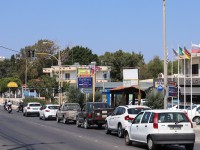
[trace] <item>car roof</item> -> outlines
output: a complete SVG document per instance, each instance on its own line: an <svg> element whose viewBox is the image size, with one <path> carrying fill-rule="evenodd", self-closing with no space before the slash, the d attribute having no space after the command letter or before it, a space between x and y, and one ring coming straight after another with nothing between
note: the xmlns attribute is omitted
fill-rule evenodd
<svg viewBox="0 0 200 150"><path fill-rule="evenodd" d="M38 102L30 102L27 104L41 104Z"/></svg>
<svg viewBox="0 0 200 150"><path fill-rule="evenodd" d="M60 106L57 104L46 104L46 106Z"/></svg>
<svg viewBox="0 0 200 150"><path fill-rule="evenodd" d="M179 112L183 113L185 111L180 110L176 110L164 109L156 109L152 110L146 110L143 112L148 112L161 113L174 112Z"/></svg>
<svg viewBox="0 0 200 150"><path fill-rule="evenodd" d="M149 108L151 107L140 105L126 105L124 106L117 106L119 107L132 108Z"/></svg>

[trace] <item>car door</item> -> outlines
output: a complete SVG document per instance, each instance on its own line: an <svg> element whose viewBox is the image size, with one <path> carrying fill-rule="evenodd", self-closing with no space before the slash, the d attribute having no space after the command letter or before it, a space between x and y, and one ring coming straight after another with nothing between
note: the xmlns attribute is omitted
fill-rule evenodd
<svg viewBox="0 0 200 150"><path fill-rule="evenodd" d="M40 109L39 114L41 118L43 115L43 111L45 106L42 106Z"/></svg>
<svg viewBox="0 0 200 150"><path fill-rule="evenodd" d="M114 123L115 121L114 120L117 114L117 112L119 108L118 106L116 109L115 107L115 109L110 117L108 121L108 128L113 129L114 129Z"/></svg>
<svg viewBox="0 0 200 150"><path fill-rule="evenodd" d="M84 117L86 114L87 106L88 105L84 104L81 110L78 114L79 122L82 123L84 122Z"/></svg>
<svg viewBox="0 0 200 150"><path fill-rule="evenodd" d="M135 118L132 123L130 127L130 134L131 140L138 141L139 141L138 137L140 133L138 131L138 127L140 123L143 113L144 112L140 112Z"/></svg>
<svg viewBox="0 0 200 150"><path fill-rule="evenodd" d="M142 123L138 124L138 133L141 133L139 134L138 135L138 140L142 142L146 142L146 141L147 137L146 139L149 129L150 128L153 126L148 123L150 115L151 115L151 112L145 112L142 117L141 122Z"/></svg>

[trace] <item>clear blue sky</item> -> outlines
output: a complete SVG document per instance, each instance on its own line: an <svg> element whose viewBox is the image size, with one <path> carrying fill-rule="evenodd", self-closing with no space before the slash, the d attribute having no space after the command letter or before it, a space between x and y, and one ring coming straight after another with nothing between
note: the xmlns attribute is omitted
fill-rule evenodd
<svg viewBox="0 0 200 150"><path fill-rule="evenodd" d="M0 45L17 50L36 43L39 39L47 39L55 41L63 49L68 46L72 47L77 45L90 48L95 54L102 55L107 51L114 52L120 49L126 52L142 53L147 63L155 57L156 55L163 59L163 51L162 8L162 0L31 0L1 0L0 5ZM172 48L177 49L178 45L185 46L190 49L191 43L200 44L200 14L199 12L200 0L166 0L166 12L167 44L170 60L172 57ZM4 56L10 58L11 55L17 53L0 48L0 56Z"/></svg>

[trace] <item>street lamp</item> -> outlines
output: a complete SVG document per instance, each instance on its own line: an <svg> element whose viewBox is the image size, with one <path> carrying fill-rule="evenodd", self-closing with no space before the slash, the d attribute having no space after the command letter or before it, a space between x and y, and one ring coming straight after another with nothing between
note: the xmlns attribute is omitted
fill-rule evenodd
<svg viewBox="0 0 200 150"><path fill-rule="evenodd" d="M58 61L59 73L58 79L59 77L58 82L58 87L59 101L59 105L61 105L62 97L61 99L62 94L61 89L61 69L60 71L61 67L61 60L60 49L59 51L58 58L51 54L47 53L36 53L34 54L41 55L47 55L51 57L52 57Z"/></svg>
<svg viewBox="0 0 200 150"><path fill-rule="evenodd" d="M168 108L167 107L167 56L166 41L166 0L163 0L163 42L164 58L164 84L165 88L164 93L164 109Z"/></svg>
<svg viewBox="0 0 200 150"><path fill-rule="evenodd" d="M92 75L93 79L92 90L93 98L93 102L95 102L95 91L96 77L96 66L95 68L96 62L91 62L91 65L93 65L93 71L94 69L93 73L93 77Z"/></svg>

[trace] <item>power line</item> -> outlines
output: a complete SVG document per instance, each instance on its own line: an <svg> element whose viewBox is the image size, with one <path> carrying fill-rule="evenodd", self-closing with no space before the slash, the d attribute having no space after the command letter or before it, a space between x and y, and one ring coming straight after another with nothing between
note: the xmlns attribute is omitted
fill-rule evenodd
<svg viewBox="0 0 200 150"><path fill-rule="evenodd" d="M15 50L2 46L0 46L1 47L8 50L16 52L20 52L19 51Z"/></svg>

